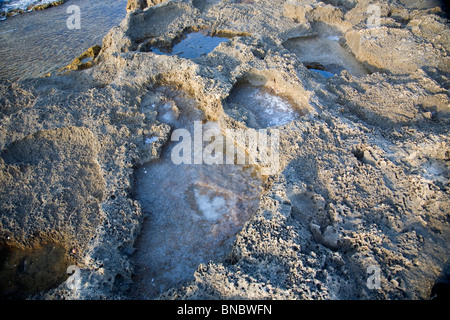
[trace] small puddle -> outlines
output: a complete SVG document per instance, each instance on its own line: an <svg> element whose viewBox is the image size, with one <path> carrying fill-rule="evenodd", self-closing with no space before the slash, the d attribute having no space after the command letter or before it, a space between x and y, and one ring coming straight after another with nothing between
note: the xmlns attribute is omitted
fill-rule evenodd
<svg viewBox="0 0 450 320"><path fill-rule="evenodd" d="M169 142L163 151L159 160L145 165L136 170L135 196L141 203L145 218L133 258L135 265L134 284L129 293L132 299L153 299L166 290L181 285L186 281L193 279L193 275L199 264L224 259L231 249L235 236L258 207L262 181L257 171L249 165L190 163L174 164L172 152L188 136L184 136L182 140ZM216 122L208 122L202 125L203 114L196 106L195 100L172 88L164 87L152 92L150 96L161 96L160 101L143 98L142 112L157 112L157 116L161 121L169 124L176 129L185 129L184 133L194 139L199 126L204 133L208 129L216 129L221 132ZM192 158L196 155L194 148L182 152L192 152ZM203 146L208 145L206 141Z"/></svg>
<svg viewBox="0 0 450 320"><path fill-rule="evenodd" d="M290 122L297 119L303 115L295 106L294 102L287 98L276 94L271 88L262 86L256 86L246 83L236 85L231 91L225 102L224 107L224 111L233 118L238 121L244 121L247 127L257 129L279 126Z"/></svg>
<svg viewBox="0 0 450 320"><path fill-rule="evenodd" d="M195 7L201 11L203 11L207 10L217 4L221 2L221 0L193 0L192 2L194 7Z"/></svg>
<svg viewBox="0 0 450 320"><path fill-rule="evenodd" d="M67 251L64 247L56 244L45 243L28 250L21 250L5 246L0 246L0 299L24 299L33 294L48 290L59 285L67 279L69 275L66 272L69 265Z"/></svg>
<svg viewBox="0 0 450 320"><path fill-rule="evenodd" d="M93 57L87 57L85 58L80 61L82 64L87 63L93 61Z"/></svg>
<svg viewBox="0 0 450 320"><path fill-rule="evenodd" d="M185 36L179 42L175 44L169 52L165 52L160 49L156 48L152 48L151 51L159 55L177 56L189 59L193 59L205 56L214 50L220 43L225 42L229 40L229 38L220 36L211 36L209 32L202 30L203 31L189 33Z"/></svg>
<svg viewBox="0 0 450 320"><path fill-rule="evenodd" d="M326 78L330 78L335 76L336 74L323 70L310 68L310 70L316 72L321 75L325 77Z"/></svg>
<svg viewBox="0 0 450 320"><path fill-rule="evenodd" d="M336 64L331 64L325 65L325 66L317 62L305 62L304 64L306 68L312 71L316 72L320 74L326 78L330 78L333 77L338 74L345 69L341 66Z"/></svg>
<svg viewBox="0 0 450 320"><path fill-rule="evenodd" d="M356 59L351 53L340 45L338 37L330 36L328 37L298 38L289 39L283 44L285 48L295 54L304 65L309 69L320 74L325 77L329 78L339 74L342 70L346 70L351 74L355 76L364 76L368 73L363 64ZM315 65L319 67L314 67Z"/></svg>

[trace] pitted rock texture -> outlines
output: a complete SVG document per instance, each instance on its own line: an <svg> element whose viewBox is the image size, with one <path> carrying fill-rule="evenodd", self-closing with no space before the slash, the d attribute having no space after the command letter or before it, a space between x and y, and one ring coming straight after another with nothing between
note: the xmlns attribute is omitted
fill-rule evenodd
<svg viewBox="0 0 450 320"><path fill-rule="evenodd" d="M170 288L158 297L165 299L238 299L429 299L435 285L448 280L449 237L449 114L448 25L445 13L430 0L419 7L397 1L378 3L380 15L379 25L367 24L374 11L368 12L369 0L319 2L314 0L268 1L213 1L169 0L147 8L130 11L125 19L106 36L94 67L61 75L2 85L2 100L7 102L0 110L1 175L18 177L21 188L28 188L30 193L14 188L14 178L2 195L19 209L2 208L2 218L14 223L2 225L2 240L15 241L31 237L29 227L14 226L17 210L27 211L18 199L36 191L34 201L43 201L53 194L50 181L66 184L77 166L86 170L73 185L82 186L74 203L57 202L53 212L58 212L67 206L74 209L71 221L87 222L89 232L77 243L86 247L76 258L81 268L81 290L70 290L65 283L40 295L46 298L127 298L134 279L134 259L145 213L135 195L134 176L139 169L159 159L171 136L172 122L150 106L165 98L153 88L169 85L194 100L204 122L214 122L223 129L248 129L244 111L230 115L224 110L234 87L244 82L254 86L270 88L271 93L292 100L302 115L272 128L280 133L279 167L265 180L258 206L238 233L226 257L199 265L190 281ZM231 36L209 53L194 59L156 54L149 48L171 48L187 32L205 30ZM327 78L309 69L313 65L327 65L326 60L312 61L315 52L300 52L295 44L310 41L320 45L322 40L339 46L346 53L332 58L332 51L318 56L340 66L334 76ZM58 227L58 220L42 220L38 230L56 230L66 237L76 228L66 221ZM379 269L380 289L372 287L369 270ZM59 165L46 170L32 159L47 159ZM35 141L49 148L32 149L28 141ZM88 220L83 220L83 210L93 210ZM50 134L64 138L48 144ZM87 203L80 212L76 210L78 203ZM84 152L74 150L74 146L82 144ZM72 169L63 177L67 164Z"/></svg>

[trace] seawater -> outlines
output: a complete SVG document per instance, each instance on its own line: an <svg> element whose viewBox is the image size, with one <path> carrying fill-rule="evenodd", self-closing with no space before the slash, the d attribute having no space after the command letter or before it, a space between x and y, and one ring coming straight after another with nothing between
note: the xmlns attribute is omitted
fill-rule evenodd
<svg viewBox="0 0 450 320"><path fill-rule="evenodd" d="M0 77L12 80L39 77L63 67L67 65L91 46L102 44L102 39L112 27L119 25L126 15L126 8L127 0L69 0L62 5L38 11L29 12L10 17L0 23L0 73ZM71 5L79 5L81 16L81 22L80 29L68 29L67 21L73 12L67 13L67 8Z"/></svg>

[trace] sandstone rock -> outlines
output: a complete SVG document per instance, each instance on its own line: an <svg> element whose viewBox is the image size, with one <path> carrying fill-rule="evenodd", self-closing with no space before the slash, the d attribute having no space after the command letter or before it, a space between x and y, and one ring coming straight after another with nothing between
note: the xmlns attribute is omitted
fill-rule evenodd
<svg viewBox="0 0 450 320"><path fill-rule="evenodd" d="M0 272L2 279L12 272L16 275L10 286L21 288L18 292L6 290L2 281L0 295L8 297L15 293L23 298L26 292L37 294L36 289L42 290L59 284L57 278L65 280L66 269L70 263L82 265L82 257L87 249L88 243L94 235L97 228L103 219L100 208L104 195L105 184L97 161L98 143L90 130L84 128L68 127L52 130L39 131L13 143L2 154L0 178L2 182L0 233L0 244L5 265L14 265L14 259L30 260L30 270L13 270L3 266ZM27 284L29 276L36 277L34 282ZM53 275L45 275L45 269L54 271Z"/></svg>
<svg viewBox="0 0 450 320"><path fill-rule="evenodd" d="M156 5L165 1L168 1L166 0L128 0L127 7L127 11L133 11L137 9L143 10L146 8Z"/></svg>
<svg viewBox="0 0 450 320"><path fill-rule="evenodd" d="M158 218L158 209L147 213L135 198L139 168L151 168L167 148L175 125L191 125L192 116L202 115L203 124L214 122L222 130L249 130L248 111L233 109L229 96L245 85L262 87L276 97L286 97L299 115L268 129L279 133L278 168L264 179L257 209L243 222L227 256L200 264L188 283L180 283L161 293L159 298L212 299L429 299L434 284L448 278L449 229L448 161L450 157L448 71L448 29L439 10L428 8L410 8L398 2L379 3L381 25L377 27L367 26L369 0L329 1L302 0L200 1L171 1L131 13L104 38L98 61L92 68L0 86L3 104L0 110L0 178L2 182L2 240L30 246L28 235L39 234L80 248L82 290L72 291L64 284L41 295L46 298L128 298L133 287L133 264L139 259L136 241L150 237L152 233L139 234L146 214ZM211 52L189 60L170 50L191 33L202 31L210 36L227 35ZM156 187L169 211L175 197L181 212L186 197L186 207L208 212L207 200L196 206L191 196L173 193L178 176L163 179L168 170L160 170ZM380 290L367 287L368 270L380 268ZM332 59L336 72L327 78L310 69L330 70L327 61L316 61L318 57ZM324 55L321 43L340 48ZM363 64L364 73L353 72L351 63ZM214 200L213 208L223 207L225 196ZM151 283L151 270L138 276ZM246 153L256 152L248 146L241 146ZM181 239L171 233L174 246ZM244 96L238 101L256 101ZM224 187L219 194L230 195ZM40 218L33 222L30 213Z"/></svg>
<svg viewBox="0 0 450 320"><path fill-rule="evenodd" d="M133 11L137 9L144 10L147 6L146 0L128 0L127 7L127 11Z"/></svg>

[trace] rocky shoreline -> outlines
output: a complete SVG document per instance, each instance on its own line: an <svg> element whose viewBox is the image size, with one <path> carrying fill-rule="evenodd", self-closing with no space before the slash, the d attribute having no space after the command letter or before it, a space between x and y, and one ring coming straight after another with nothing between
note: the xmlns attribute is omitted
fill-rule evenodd
<svg viewBox="0 0 450 320"><path fill-rule="evenodd" d="M265 178L258 207L244 223L225 258L200 264L191 280L160 293L160 299L429 299L436 283L449 283L449 147L450 31L444 11L434 6L415 8L400 0L378 3L375 11L367 11L372 1L316 0L266 1L203 0L129 1L127 17L105 37L99 55L89 65L65 74L0 84L0 218L0 251L5 260L26 261L32 256L42 266L58 263L60 271L73 264L79 266L79 286L74 289L68 282L56 282L47 289L26 287L28 277L39 278L40 269L29 275L13 268L0 272L2 295L44 299L128 299L136 278L137 244L145 220L154 213L145 211L136 197L137 169L159 159L171 139L173 126L150 107L172 101L181 110L193 108L163 88L172 87L203 113L203 121L216 122L221 129L248 129L253 123L244 110L229 108L229 96L244 84L265 88L295 104L300 116L275 128L280 132L279 169ZM210 52L191 59L165 54L190 33L205 30L228 37ZM333 75L327 78L314 70L319 68ZM23 284L8 282L12 273Z"/></svg>

